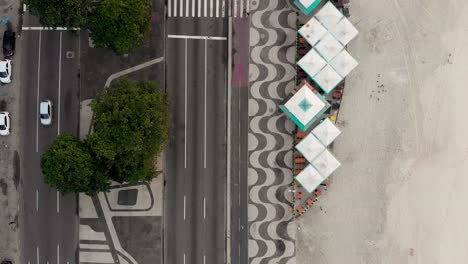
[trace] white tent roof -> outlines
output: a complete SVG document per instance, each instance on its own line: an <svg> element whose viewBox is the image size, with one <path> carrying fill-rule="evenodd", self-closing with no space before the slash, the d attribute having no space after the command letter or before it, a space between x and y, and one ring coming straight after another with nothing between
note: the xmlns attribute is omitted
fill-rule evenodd
<svg viewBox="0 0 468 264"><path fill-rule="evenodd" d="M313 161L319 154L325 150L325 146L311 133L308 135L298 143L295 147L309 162Z"/></svg>
<svg viewBox="0 0 468 264"><path fill-rule="evenodd" d="M358 35L358 30L352 25L348 19L344 17L344 18L337 23L334 27L330 28L329 29L330 33L343 45L347 45L352 39Z"/></svg>
<svg viewBox="0 0 468 264"><path fill-rule="evenodd" d="M329 1L323 6L319 12L315 15L318 20L328 29L329 29L334 26L344 17L340 11Z"/></svg>
<svg viewBox="0 0 468 264"><path fill-rule="evenodd" d="M323 36L316 46L313 48L328 62L330 61L344 49L344 46L340 44L340 43L334 36L329 33L327 33L327 34Z"/></svg>
<svg viewBox="0 0 468 264"><path fill-rule="evenodd" d="M327 94L331 92L343 79L331 66L327 64L318 74L314 76L313 80L319 85L321 89L327 93Z"/></svg>
<svg viewBox="0 0 468 264"><path fill-rule="evenodd" d="M309 165L295 177L295 180L301 184L307 192L312 193L325 179L315 168L310 165Z"/></svg>
<svg viewBox="0 0 468 264"><path fill-rule="evenodd" d="M308 21L305 25L300 28L298 32L306 39L309 44L314 45L327 33L327 29L324 27L322 25L318 20L313 17L313 18Z"/></svg>
<svg viewBox="0 0 468 264"><path fill-rule="evenodd" d="M315 76L321 69L327 65L327 63L316 51L312 49L304 56L299 60L297 64L311 77Z"/></svg>
<svg viewBox="0 0 468 264"><path fill-rule="evenodd" d="M318 96L314 94L308 86L305 84L286 102L285 106L292 115L301 123L305 125L309 123L317 114L321 112L326 105Z"/></svg>
<svg viewBox="0 0 468 264"><path fill-rule="evenodd" d="M321 175L325 178L329 177L341 164L340 163L328 150L325 150L318 156L312 161L312 164Z"/></svg>
<svg viewBox="0 0 468 264"><path fill-rule="evenodd" d="M358 63L346 50L342 50L330 63L330 64L339 75L344 78L345 77L358 65Z"/></svg>
<svg viewBox="0 0 468 264"><path fill-rule="evenodd" d="M333 123L329 118L326 118L318 125L312 130L312 134L314 134L317 139L324 145L327 146L335 140L341 133L341 132Z"/></svg>

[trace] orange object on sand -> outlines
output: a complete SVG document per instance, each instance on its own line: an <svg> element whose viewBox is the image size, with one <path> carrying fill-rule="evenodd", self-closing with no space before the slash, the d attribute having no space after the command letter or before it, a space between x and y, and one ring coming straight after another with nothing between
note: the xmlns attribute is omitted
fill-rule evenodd
<svg viewBox="0 0 468 264"><path fill-rule="evenodd" d="M318 189L314 191L314 195L317 197L319 197L321 194L321 190Z"/></svg>
<svg viewBox="0 0 468 264"><path fill-rule="evenodd" d="M308 198L306 201L307 205L311 206L311 204L312 206L314 202L312 198Z"/></svg>
<svg viewBox="0 0 468 264"><path fill-rule="evenodd" d="M320 184L323 186L327 186L329 184L329 180L327 179Z"/></svg>
<svg viewBox="0 0 468 264"><path fill-rule="evenodd" d="M303 193L302 192L298 192L297 194L297 198L298 200L302 200L303 196Z"/></svg>
<svg viewBox="0 0 468 264"><path fill-rule="evenodd" d="M304 211L304 207L302 206L298 206L298 208L296 209L299 214L302 214Z"/></svg>
<svg viewBox="0 0 468 264"><path fill-rule="evenodd" d="M303 139L306 135L304 132L298 131L296 134L296 138L299 139Z"/></svg>
<svg viewBox="0 0 468 264"><path fill-rule="evenodd" d="M298 175L302 170L303 169L295 169L296 175Z"/></svg>
<svg viewBox="0 0 468 264"><path fill-rule="evenodd" d="M304 157L296 157L295 159L295 163L298 164L304 164L306 161Z"/></svg>

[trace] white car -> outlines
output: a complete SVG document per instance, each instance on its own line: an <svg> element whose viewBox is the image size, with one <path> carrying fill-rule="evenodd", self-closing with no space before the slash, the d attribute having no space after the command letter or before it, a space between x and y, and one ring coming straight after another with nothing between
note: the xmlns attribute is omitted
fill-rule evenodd
<svg viewBox="0 0 468 264"><path fill-rule="evenodd" d="M42 100L40 104L40 116L41 124L47 126L52 124L52 102L49 100Z"/></svg>
<svg viewBox="0 0 468 264"><path fill-rule="evenodd" d="M7 59L3 60L0 60L0 82L5 84L10 83L11 83L11 74L12 72L11 61Z"/></svg>
<svg viewBox="0 0 468 264"><path fill-rule="evenodd" d="M0 135L2 136L6 136L10 134L10 119L9 112L0 112Z"/></svg>

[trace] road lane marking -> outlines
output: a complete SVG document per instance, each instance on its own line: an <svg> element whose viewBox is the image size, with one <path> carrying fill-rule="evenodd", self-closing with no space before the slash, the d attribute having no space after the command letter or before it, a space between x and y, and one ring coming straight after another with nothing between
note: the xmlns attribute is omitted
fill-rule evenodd
<svg viewBox="0 0 468 264"><path fill-rule="evenodd" d="M180 0L180 15L183 16L183 1L185 0Z"/></svg>
<svg viewBox="0 0 468 264"><path fill-rule="evenodd" d="M250 0L247 0L246 7L246 9L247 15L250 11Z"/></svg>
<svg viewBox="0 0 468 264"><path fill-rule="evenodd" d="M39 202L38 198L39 200L38 194L38 190L36 190L36 211L38 211Z"/></svg>
<svg viewBox="0 0 468 264"><path fill-rule="evenodd" d="M59 244L57 246L57 264L60 264L60 257L59 259L60 255L60 251Z"/></svg>
<svg viewBox="0 0 468 264"><path fill-rule="evenodd" d="M186 218L186 197L184 194L184 221Z"/></svg>
<svg viewBox="0 0 468 264"><path fill-rule="evenodd" d="M178 0L175 0L174 3L174 17L178 16L177 15L177 4Z"/></svg>
<svg viewBox="0 0 468 264"><path fill-rule="evenodd" d="M206 200L205 196L203 201L204 207L204 219L206 219Z"/></svg>
<svg viewBox="0 0 468 264"><path fill-rule="evenodd" d="M210 0L210 17L213 17L213 0Z"/></svg>
<svg viewBox="0 0 468 264"><path fill-rule="evenodd" d="M227 40L227 37L215 36L205 36L187 35L168 35L168 38L181 39L196 39L205 40L203 39L212 40Z"/></svg>
<svg viewBox="0 0 468 264"><path fill-rule="evenodd" d="M185 108L184 127L184 168L187 168L187 39L185 39Z"/></svg>
<svg viewBox="0 0 468 264"><path fill-rule="evenodd" d="M204 254L203 259L203 263L205 264L206 262L206 256Z"/></svg>
<svg viewBox="0 0 468 264"><path fill-rule="evenodd" d="M42 31L40 31L39 34L38 54L38 58L37 81L37 106L36 111L37 115L36 122L36 152L38 152L38 144L39 139L38 137L39 117L39 102L40 82L40 73L41 53L41 36Z"/></svg>
<svg viewBox="0 0 468 264"><path fill-rule="evenodd" d="M206 126L206 99L207 81L207 39L205 39L205 46L204 67L205 65L204 72L204 168L206 168Z"/></svg>
<svg viewBox="0 0 468 264"><path fill-rule="evenodd" d="M216 0L216 17L219 17L219 1L221 0Z"/></svg>
<svg viewBox="0 0 468 264"><path fill-rule="evenodd" d="M191 0L186 0L186 17L189 17L189 4Z"/></svg>
<svg viewBox="0 0 468 264"><path fill-rule="evenodd" d="M54 28L46 27L22 27L22 31L23 30L35 31L33 30L41 31L45 30L54 31L65 31L69 30L76 31L80 30L80 28L74 28L58 27Z"/></svg>
<svg viewBox="0 0 468 264"><path fill-rule="evenodd" d="M201 17L201 5L203 4L201 4L203 0L197 0L198 6L198 17Z"/></svg>
<svg viewBox="0 0 468 264"><path fill-rule="evenodd" d="M192 4L192 17L195 17L195 2L196 1L192 0L193 1Z"/></svg>
<svg viewBox="0 0 468 264"><path fill-rule="evenodd" d="M226 214L224 214L225 218L226 226L226 254L227 264L231 264L231 236L230 238L231 230L231 193L231 129L231 101L232 61L232 56L231 52L228 52L228 61L227 65L228 69L227 76L227 137L226 160L227 158L226 170ZM232 17L230 17L231 11L231 4L229 4L228 31L229 40L228 41L228 51L232 51Z"/></svg>
<svg viewBox="0 0 468 264"><path fill-rule="evenodd" d="M36 254L37 259L36 257L37 261L37 264L39 264L39 247L35 248L38 250L36 250L37 256Z"/></svg>
<svg viewBox="0 0 468 264"><path fill-rule="evenodd" d="M185 264L186 262L186 254L184 252L183 263Z"/></svg>
<svg viewBox="0 0 468 264"><path fill-rule="evenodd" d="M57 124L57 134L60 135L60 114L61 90L61 70L62 52L62 32L60 32L59 51L59 63L58 82L58 104L57 117L58 115Z"/></svg>
<svg viewBox="0 0 468 264"><path fill-rule="evenodd" d="M233 16L236 17L237 15L237 0L233 0L234 4L233 9Z"/></svg>
<svg viewBox="0 0 468 264"><path fill-rule="evenodd" d="M59 193L57 190L57 197L56 195L57 199L57 213L61 212L60 211L59 207L60 209L59 202Z"/></svg>
<svg viewBox="0 0 468 264"><path fill-rule="evenodd" d="M243 2L245 1L241 0L240 2L240 6L239 15L241 17L243 17Z"/></svg>
<svg viewBox="0 0 468 264"><path fill-rule="evenodd" d="M207 12L208 0L204 0L204 17L207 17Z"/></svg>

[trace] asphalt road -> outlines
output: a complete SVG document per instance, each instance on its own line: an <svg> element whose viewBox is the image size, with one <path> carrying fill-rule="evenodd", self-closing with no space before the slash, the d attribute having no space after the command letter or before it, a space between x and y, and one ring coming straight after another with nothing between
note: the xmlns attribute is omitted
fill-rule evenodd
<svg viewBox="0 0 468 264"><path fill-rule="evenodd" d="M78 243L78 230L77 199L76 195L63 195L48 187L44 182L40 167L40 156L53 142L58 134L68 133L77 135L78 131L79 109L79 36L64 31L34 30L22 31L21 37L17 43L17 48L22 49L22 60L17 69L21 84L21 108L22 150L20 154L21 172L21 177L23 189L23 213L20 221L23 263L76 263L76 251ZM41 99L50 99L53 103L53 125L46 127L40 124L38 113L39 103Z"/></svg>
<svg viewBox="0 0 468 264"><path fill-rule="evenodd" d="M226 130L227 68L227 19L217 18L169 18L167 22L166 63L166 88L171 100L173 120L172 137L166 157L167 167L165 194L165 247L165 263L181 264L186 263L225 263L225 247L226 163Z"/></svg>

